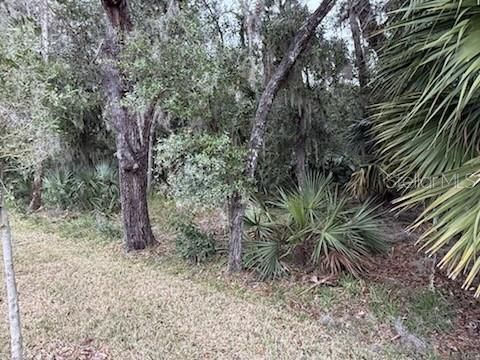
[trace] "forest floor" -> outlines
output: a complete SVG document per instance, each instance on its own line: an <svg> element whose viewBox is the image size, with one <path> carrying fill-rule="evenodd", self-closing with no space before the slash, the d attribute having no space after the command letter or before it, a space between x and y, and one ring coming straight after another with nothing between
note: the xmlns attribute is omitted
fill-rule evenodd
<svg viewBox="0 0 480 360"><path fill-rule="evenodd" d="M275 282L260 282L252 275L229 276L224 273L225 263L220 260L202 265L189 265L171 253L169 235L156 232L162 244L153 250L135 254L125 253L118 241L109 241L108 231L95 229L93 217L80 215L55 218L38 216L26 218L16 214L12 219L17 277L26 352L28 359L246 359L334 359L479 358L480 302L450 289L441 276L436 280L440 288L434 292L427 289L429 265L414 257L415 252L398 245L382 262L367 280L360 280L347 277L325 281L313 275L303 275ZM8 334L5 315L0 325L0 359L8 359ZM398 268L398 260L410 261L411 269ZM7 314L3 292L0 301L0 313ZM156 220L160 221L164 214L158 213Z"/></svg>

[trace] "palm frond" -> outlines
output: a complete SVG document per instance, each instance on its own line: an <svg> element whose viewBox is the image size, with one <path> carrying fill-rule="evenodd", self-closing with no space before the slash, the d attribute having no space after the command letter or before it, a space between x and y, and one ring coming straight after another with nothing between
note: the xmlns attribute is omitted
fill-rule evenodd
<svg viewBox="0 0 480 360"><path fill-rule="evenodd" d="M377 195L385 195L387 188L387 183L388 179L385 175L385 171L377 164L374 163L363 166L353 172L346 186L346 192L355 198L363 201L372 196Z"/></svg>
<svg viewBox="0 0 480 360"><path fill-rule="evenodd" d="M374 107L373 130L379 145L384 167L399 189L407 192L399 201L399 207L405 208L426 202L427 206L413 226L418 227L424 223L432 224L421 238L428 253L435 253L446 247L448 251L439 264L447 269L451 277L456 277L461 273L467 273L465 287L471 286L480 273L480 239L478 235L480 190L477 184L480 167L480 35L480 4L475 0L413 0L394 14L395 19L388 30L392 34L390 43L385 50L381 59L381 70L378 75L377 89L387 101ZM480 296L480 286L475 295Z"/></svg>
<svg viewBox="0 0 480 360"><path fill-rule="evenodd" d="M269 241L256 241L250 243L247 251L245 263L246 268L256 270L260 276L262 280L281 277L287 272L287 267L283 264L281 260L286 254L282 251L280 241L271 240Z"/></svg>
<svg viewBox="0 0 480 360"><path fill-rule="evenodd" d="M422 201L429 200L429 204L412 226L412 230L427 222L432 224L428 231L424 232L420 239L428 254L432 254L447 246L448 250L439 263L439 267L447 269L451 278L455 279L461 274L466 274L464 288L470 288L480 273L480 188L480 157L469 162L463 167L434 178L430 186L410 193L398 200L400 209ZM480 297L480 284L476 291L475 295Z"/></svg>

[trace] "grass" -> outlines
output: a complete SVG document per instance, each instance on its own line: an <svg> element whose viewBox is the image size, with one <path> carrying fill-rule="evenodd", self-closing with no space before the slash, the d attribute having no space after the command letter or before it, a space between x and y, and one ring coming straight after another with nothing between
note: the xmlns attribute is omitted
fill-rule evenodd
<svg viewBox="0 0 480 360"><path fill-rule="evenodd" d="M377 284L373 284L369 286L369 306L372 310L376 317L381 320L386 322L390 322L394 320L400 313L400 305L394 294L392 294L393 291L386 286Z"/></svg>
<svg viewBox="0 0 480 360"><path fill-rule="evenodd" d="M109 359L231 358L235 353L239 359L299 359L343 358L388 359L408 357L398 345L391 323L400 316L412 332L425 336L448 330L453 316L448 298L424 291L413 291L345 276L339 278L337 286L313 286L309 283L288 278L262 283L252 274L244 273L230 277L225 273L226 259L223 253L205 264L191 265L179 258L174 249L174 237L170 230L175 211L171 203L154 199L151 208L153 226L161 245L153 250L135 254L124 254L121 244L121 232L115 219L106 219L84 214L73 214L60 218L15 216L14 231L16 238L17 267L28 356L43 359L53 354L69 359L77 359L72 355L66 356L57 349L68 349L72 352L96 351L107 355ZM0 358L5 358L7 349L6 332L0 326Z"/></svg>
<svg viewBox="0 0 480 360"><path fill-rule="evenodd" d="M356 297L360 295L363 291L365 287L365 282L361 279L354 278L353 276L347 274L341 277L340 278L339 282L340 286L346 290L351 297Z"/></svg>
<svg viewBox="0 0 480 360"><path fill-rule="evenodd" d="M408 318L407 325L416 332L423 335L428 335L434 332L447 332L453 328L454 305L448 299L448 298L438 291L427 290L422 290L414 294L408 308Z"/></svg>
<svg viewBox="0 0 480 360"><path fill-rule="evenodd" d="M388 359L402 357L388 341L375 348L377 340L369 343L344 327L330 329L314 319L276 305L289 300L292 296L288 291L277 289L278 296L272 302L260 293L245 289L238 281L229 286L221 280L215 283L224 285L213 287L211 273L215 267L188 267L171 258L164 264L156 264L152 256L125 254L119 244L98 240L97 230L87 226L92 220L74 218L52 224L39 219L35 221L14 219L13 224L17 275L27 358L48 359L55 355L74 360L80 352L90 351L94 354L103 354L111 359L176 359L180 358L251 359L308 359L337 358ZM6 323L0 324L0 358L8 358L8 341ZM205 269L204 280L193 276L193 270ZM6 313L5 305L2 301L1 312Z"/></svg>
<svg viewBox="0 0 480 360"><path fill-rule="evenodd" d="M335 303L338 299L337 293L333 289L329 287L325 287L320 289L316 292L315 299L320 304L321 308L327 310L327 311L332 309Z"/></svg>

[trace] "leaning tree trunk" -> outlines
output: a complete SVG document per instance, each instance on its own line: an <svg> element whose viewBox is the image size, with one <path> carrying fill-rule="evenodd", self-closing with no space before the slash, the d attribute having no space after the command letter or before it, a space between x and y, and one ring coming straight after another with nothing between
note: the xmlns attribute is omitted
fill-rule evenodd
<svg viewBox="0 0 480 360"><path fill-rule="evenodd" d="M11 341L11 360L22 360L23 358L21 328L20 315L14 268L13 261L11 233L6 210L3 203L2 194L0 194L0 236L2 241L4 265L4 273L7 297L8 313Z"/></svg>
<svg viewBox="0 0 480 360"><path fill-rule="evenodd" d="M104 59L102 68L107 107L113 125L116 131L116 154L118 159L119 169L120 195L126 248L130 250L142 249L153 244L155 240L151 228L147 203L147 179L148 147L150 131L154 115L155 104L153 103L145 114L135 115L122 104L122 99L127 90L126 82L118 64L124 39L132 29L129 11L128 0L101 0L108 20L105 40L103 45Z"/></svg>
<svg viewBox="0 0 480 360"><path fill-rule="evenodd" d="M245 176L250 179L254 179L257 166L259 153L263 145L267 122L267 117L272 107L274 98L299 56L305 49L310 39L313 35L317 27L323 19L333 7L335 0L324 0L311 16L305 21L295 35L290 45L281 62L275 70L268 82L261 96L256 112L252 129L244 172ZM228 268L230 272L241 271L242 238L243 236L243 221L246 205L241 194L235 193L232 198L230 206L231 212L230 216L231 226L231 230L229 248L229 261Z"/></svg>

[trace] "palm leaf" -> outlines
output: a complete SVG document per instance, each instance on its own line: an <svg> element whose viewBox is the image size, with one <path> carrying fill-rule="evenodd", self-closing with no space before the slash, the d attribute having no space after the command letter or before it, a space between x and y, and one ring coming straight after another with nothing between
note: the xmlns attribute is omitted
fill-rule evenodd
<svg viewBox="0 0 480 360"><path fill-rule="evenodd" d="M480 273L480 239L478 231L480 222L480 188L478 184L480 161L480 44L480 4L475 0L411 0L405 7L395 12L392 24L387 30L393 36L381 59L381 70L378 75L377 89L387 100L374 107L373 129L380 149L379 153L385 169L398 187L407 193L397 202L402 209L425 203L426 207L412 227L417 228L426 223L432 224L420 239L428 253L435 253L444 248L448 250L438 265L447 269L452 278L466 273L465 287L470 287ZM480 296L480 285L475 295Z"/></svg>

